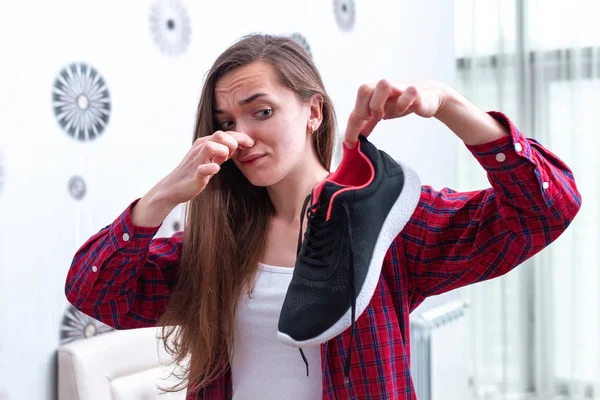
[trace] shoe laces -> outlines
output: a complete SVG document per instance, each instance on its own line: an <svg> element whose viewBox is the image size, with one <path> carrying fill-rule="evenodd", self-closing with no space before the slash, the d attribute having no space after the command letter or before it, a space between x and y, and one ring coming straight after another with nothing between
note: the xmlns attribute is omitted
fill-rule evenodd
<svg viewBox="0 0 600 400"><path fill-rule="evenodd" d="M301 225L298 239L297 256L298 254L303 262L318 267L326 267L327 263L322 260L333 254L333 250L336 242L332 234L335 228L333 224L326 220L328 206L318 201L313 206L307 207L312 200L312 193L305 200L301 215ZM302 228L304 224L304 219L305 215L307 219L307 227L305 235L304 253L300 255L300 249L302 246Z"/></svg>
<svg viewBox="0 0 600 400"><path fill-rule="evenodd" d="M307 227L305 235L305 240L304 253L300 256L303 262L317 266L326 267L327 263L322 258L333 254L333 249L336 242L332 234L334 230L334 224L330 221L326 221L327 205L318 201L308 209L308 204L312 202L312 193L305 200L301 214L300 231L298 242L297 254L299 255L302 244L302 230L305 214L307 217ZM351 324L350 341L344 365L345 384L349 384L350 378L351 357L355 328L356 298L355 270L353 252L350 210L347 202L341 201L340 203L344 210L347 221L347 228L346 232L349 244L349 298L351 305ZM305 363L308 377L309 372L309 368L307 359L301 347L299 350Z"/></svg>

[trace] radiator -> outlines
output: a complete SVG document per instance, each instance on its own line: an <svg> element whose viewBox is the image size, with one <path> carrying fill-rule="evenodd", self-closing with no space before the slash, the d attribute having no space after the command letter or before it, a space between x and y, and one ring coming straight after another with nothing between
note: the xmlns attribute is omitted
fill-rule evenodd
<svg viewBox="0 0 600 400"><path fill-rule="evenodd" d="M460 300L456 300L429 309L419 314L410 314L411 373L418 400L466 399L469 394L468 377L466 366L466 353L467 347L465 318L461 318L465 315L466 302Z"/></svg>

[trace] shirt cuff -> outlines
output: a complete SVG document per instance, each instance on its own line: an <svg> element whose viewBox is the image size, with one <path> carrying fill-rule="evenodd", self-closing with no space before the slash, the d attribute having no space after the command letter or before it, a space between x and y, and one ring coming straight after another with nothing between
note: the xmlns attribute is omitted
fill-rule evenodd
<svg viewBox="0 0 600 400"><path fill-rule="evenodd" d="M492 111L487 113L494 118L504 126L510 134L490 142L477 145L465 145L468 149L475 157L485 170L489 172L494 172L511 171L522 165L537 166L532 154L532 149L529 140L523 135L506 115L500 112Z"/></svg>
<svg viewBox="0 0 600 400"><path fill-rule="evenodd" d="M140 199L138 198L131 203L125 210L112 224L109 229L109 234L108 238L114 251L120 251L130 255L140 254L148 249L151 241L157 233L162 224L156 227L143 227L135 226L132 220L131 215L132 209Z"/></svg>

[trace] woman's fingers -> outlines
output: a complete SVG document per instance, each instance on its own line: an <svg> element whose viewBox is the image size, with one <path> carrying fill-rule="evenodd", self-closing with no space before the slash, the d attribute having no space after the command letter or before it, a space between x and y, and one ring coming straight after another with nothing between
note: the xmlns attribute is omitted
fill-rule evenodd
<svg viewBox="0 0 600 400"><path fill-rule="evenodd" d="M204 143L201 148L198 154L197 159L199 164L213 163L221 164L228 160L230 156L230 148L227 146L218 142L213 141L209 140Z"/></svg>
<svg viewBox="0 0 600 400"><path fill-rule="evenodd" d="M253 146L255 141L246 134L240 132L230 131L217 131L211 135L199 138L195 141L193 146L200 161L205 162L216 160L220 163L224 162L228 159L233 157L240 147L249 148ZM222 146L227 147L226 158L223 158L223 151ZM207 157L207 155L215 156L215 158Z"/></svg>
<svg viewBox="0 0 600 400"><path fill-rule="evenodd" d="M371 120L371 112L369 106L374 89L374 85L370 84L364 84L359 87L354 110L350 114L346 128L345 139L347 147L354 147L366 121Z"/></svg>
<svg viewBox="0 0 600 400"><path fill-rule="evenodd" d="M409 86L396 101L394 113L396 117L398 117L406 114L418 98L418 94L417 89L413 86Z"/></svg>
<svg viewBox="0 0 600 400"><path fill-rule="evenodd" d="M369 101L369 109L370 119L367 120L363 126L360 133L367 136L372 132L375 127L386 115L386 106L393 91L393 86L386 80L380 80L375 87Z"/></svg>
<svg viewBox="0 0 600 400"><path fill-rule="evenodd" d="M220 165L216 163L210 163L206 164L202 164L197 167L195 174L195 179L200 191L204 189L208 184L210 180L215 174L219 172L220 168Z"/></svg>
<svg viewBox="0 0 600 400"><path fill-rule="evenodd" d="M222 131L216 131L211 137L210 141L226 146L228 149L228 157L232 155L237 150L238 146L238 142L233 135L226 133Z"/></svg>
<svg viewBox="0 0 600 400"><path fill-rule="evenodd" d="M227 146L229 149L229 156L231 157L239 147L244 147L248 148L254 146L254 141L247 134L239 132L233 131L216 131L211 135L197 139L194 145L201 149L203 144L210 141L218 143Z"/></svg>
<svg viewBox="0 0 600 400"><path fill-rule="evenodd" d="M210 177L214 175L220 171L220 165L216 163L208 163L206 164L202 164L197 167L196 172L196 176L200 178L205 176L210 178Z"/></svg>
<svg viewBox="0 0 600 400"><path fill-rule="evenodd" d="M353 147L356 142L360 134L367 136L371 133L377 124L383 119L395 118L396 101L403 95L403 88L392 84L388 81L384 79L374 84L367 84L363 85L359 88L355 107L350 116L346 130L346 143L349 147Z"/></svg>
<svg viewBox="0 0 600 400"><path fill-rule="evenodd" d="M370 99L369 106L369 110L372 118L378 121L384 118L385 114L385 105L392 92L393 86L386 80L380 80L377 84Z"/></svg>
<svg viewBox="0 0 600 400"><path fill-rule="evenodd" d="M254 141L250 136L246 134L241 132L231 131L226 131L225 133L229 135L235 139L238 145L238 147L250 148L254 146Z"/></svg>

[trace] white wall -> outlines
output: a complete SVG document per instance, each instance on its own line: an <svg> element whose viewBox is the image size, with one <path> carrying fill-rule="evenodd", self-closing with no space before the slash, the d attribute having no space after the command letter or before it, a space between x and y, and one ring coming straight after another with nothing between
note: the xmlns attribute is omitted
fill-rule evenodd
<svg viewBox="0 0 600 400"><path fill-rule="evenodd" d="M421 77L453 82L453 9L451 1L356 0L356 28L351 32L340 32L335 21L332 1L321 0L267 1L184 1L191 24L191 43L183 55L176 57L165 56L153 42L147 21L151 2L109 0L102 3L70 0L29 2L5 2L0 7L3 18L0 30L0 164L0 232L0 399L52 399L55 388L54 354L59 342L60 323L65 309L64 280L74 252L89 236L112 221L130 201L142 195L180 161L191 142L194 116L203 76L216 56L238 37L252 31L290 34L297 31L306 37L337 109L342 128L354 103L357 87L362 83L384 78L402 80ZM108 126L101 137L91 142L78 142L67 136L57 123L51 103L52 86L57 73L70 63L82 61L96 68L108 84L112 107ZM394 156L414 165L424 181L436 187L454 186L455 137L437 122L408 117L400 121L384 122L374 133L371 140ZM87 183L87 196L78 202L67 193L67 184L72 175L82 175ZM171 234L169 224L161 234Z"/></svg>

